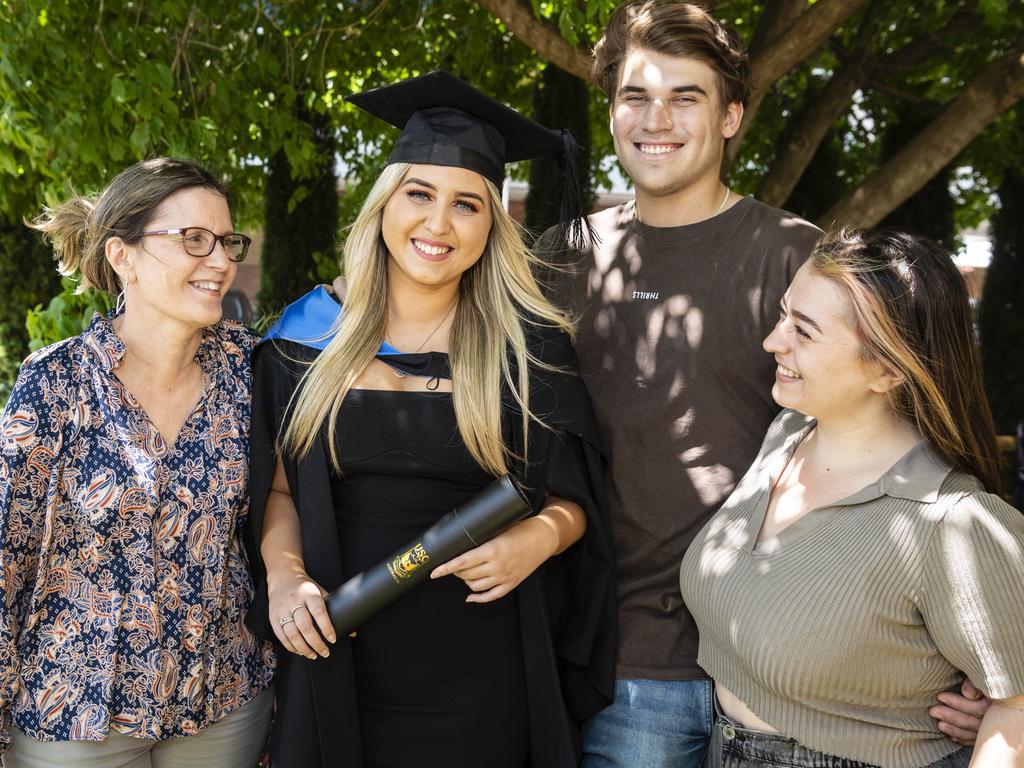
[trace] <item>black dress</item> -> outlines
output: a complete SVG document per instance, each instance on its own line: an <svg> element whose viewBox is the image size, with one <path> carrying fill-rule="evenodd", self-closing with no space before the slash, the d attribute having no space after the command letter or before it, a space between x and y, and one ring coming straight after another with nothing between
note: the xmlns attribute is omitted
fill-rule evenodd
<svg viewBox="0 0 1024 768"><path fill-rule="evenodd" d="M446 577L388 613L360 628L357 638L340 637L326 659L310 660L279 650L275 691L277 706L270 746L272 768L366 768L400 755L403 764L430 765L418 751L447 755L443 765L455 766L455 750L486 745L486 758L475 765L520 765L519 739L525 734L529 768L574 768L579 764L580 724L609 703L613 694L616 644L614 566L605 487L607 463L601 449L592 409L566 334L527 326L529 353L552 367L530 367L530 408L545 420L523 431L520 411L510 395L503 398L504 441L512 454L529 458L515 463L511 472L537 512L548 492L580 504L588 520L584 537L560 555L548 560L506 597L489 606L456 604L467 590L456 577ZM360 538L355 500L398 492L401 499L466 498L491 478L461 462L455 436L450 406L441 407L447 395L351 392L345 416L370 421L357 431L344 426L342 450L358 462L337 479L329 464L326 428L304 459L282 458L300 521L303 556L308 575L328 590L337 588L348 575L379 560L423 530L407 520L394 520L395 529L374 544L374 554L348 543ZM259 544L278 440L292 396L306 367L320 352L311 339L323 339L335 315L319 329L262 342L253 354L253 412L250 469L251 510L244 536L257 590L246 622L258 636L274 640ZM395 477L359 480L358 465L386 442L384 425L407 432L403 474L413 470L430 474L430 463L444 466L438 477L421 477L425 487ZM427 696L435 695L430 725L417 714L393 731L388 730L409 712L406 684ZM413 429L413 406L385 412L375 406L385 399L426 409ZM481 729L443 730L478 717ZM428 376L416 367L431 360L407 360L408 372ZM521 680L525 707L513 703ZM440 505L421 521L424 527L440 512ZM452 612L441 622L433 612L439 608ZM349 499L335 514L334 497ZM425 745L431 734L441 734L436 746ZM452 627L474 626L473 636ZM470 666L484 658L483 672ZM447 722L443 710L456 713Z"/></svg>
<svg viewBox="0 0 1024 768"><path fill-rule="evenodd" d="M403 768L412 761L419 766L522 768L527 760L529 733L517 602L513 594L488 604L465 603L470 590L461 579L453 576L426 583L359 628L351 647L364 765L370 768ZM336 437L343 474L332 476L331 487L344 579L376 565L489 484L493 479L478 466L459 439L451 397L449 393L354 390L348 395L340 413Z"/></svg>

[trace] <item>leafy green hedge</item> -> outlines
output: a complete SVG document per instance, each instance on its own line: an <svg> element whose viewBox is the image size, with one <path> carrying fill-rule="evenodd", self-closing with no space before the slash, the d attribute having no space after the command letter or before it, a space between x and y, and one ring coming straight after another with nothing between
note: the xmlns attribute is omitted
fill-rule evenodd
<svg viewBox="0 0 1024 768"><path fill-rule="evenodd" d="M106 314L113 306L113 299L105 293L90 291L80 294L74 294L78 283L68 278L61 278L61 292L50 300L45 308L40 304L29 310L26 321L29 337L29 348L33 351L42 347L79 334L86 329L95 313Z"/></svg>
<svg viewBox="0 0 1024 768"><path fill-rule="evenodd" d="M0 404L5 403L21 362L30 350L29 337L26 328L26 310L47 301L60 289L60 282L51 253L24 224L0 218L0 330Z"/></svg>

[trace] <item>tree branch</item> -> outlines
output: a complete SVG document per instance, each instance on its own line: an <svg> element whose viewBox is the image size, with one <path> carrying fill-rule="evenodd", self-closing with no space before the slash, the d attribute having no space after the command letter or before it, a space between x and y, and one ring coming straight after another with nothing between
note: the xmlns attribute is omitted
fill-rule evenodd
<svg viewBox="0 0 1024 768"><path fill-rule="evenodd" d="M723 164L725 169L731 168L744 138L754 120L765 95L775 82L804 61L826 42L832 33L864 4L867 0L820 0L815 5L802 13L792 24L787 31L780 31L769 39L758 53L752 56L751 95L739 130L727 145Z"/></svg>
<svg viewBox="0 0 1024 768"><path fill-rule="evenodd" d="M591 63L591 54L588 49L573 45L563 38L556 27L534 16L531 4L528 0L477 0L479 5L502 21L513 35L547 61L554 64L565 71L589 82Z"/></svg>
<svg viewBox="0 0 1024 768"><path fill-rule="evenodd" d="M914 194L1003 112L1024 96L1024 37L1014 43L1009 52L989 65L947 105L940 115L888 161L868 176L858 187L827 211L817 223L825 229L837 222L858 227L871 227Z"/></svg>
<svg viewBox="0 0 1024 768"><path fill-rule="evenodd" d="M793 191L813 157L815 152L833 124L847 111L863 77L863 66L857 62L850 62L835 73L822 92L790 130L788 139L783 142L768 174L763 178L756 197L769 205L781 206Z"/></svg>
<svg viewBox="0 0 1024 768"><path fill-rule="evenodd" d="M867 51L879 31L880 13L886 0L872 0L862 20L853 51L842 50L838 52L844 62L821 93L795 122L780 146L777 156L768 173L762 180L756 196L767 203L778 206L784 204L804 173L818 147L830 128L847 110L858 87L884 92L916 104L935 106L927 98L900 90L882 81L882 75L903 71L937 53L944 53L950 40L961 37L983 21L969 8L961 8L941 29L930 35L918 38L879 59L868 58Z"/></svg>
<svg viewBox="0 0 1024 768"><path fill-rule="evenodd" d="M820 94L810 100L800 115L795 118L779 148L775 159L768 173L762 180L757 197L770 205L781 206L787 200L811 161L818 147L830 129L849 108L855 93L861 87L870 66L868 50L879 29L881 7L886 0L871 0L860 23L852 51L841 50L842 62Z"/></svg>
<svg viewBox="0 0 1024 768"><path fill-rule="evenodd" d="M778 37L799 18L806 7L806 0L772 0L762 13L755 31L749 45L749 52L752 58L760 55L766 48L768 44Z"/></svg>
<svg viewBox="0 0 1024 768"><path fill-rule="evenodd" d="M763 50L752 62L752 90L765 91L779 79L801 63L827 41L831 34L861 7L867 0L822 0L800 15L786 33L776 36L768 42Z"/></svg>
<svg viewBox="0 0 1024 768"><path fill-rule="evenodd" d="M917 64L937 52L949 53L949 49L958 40L966 39L985 24L984 19L970 8L959 8L943 27L932 34L924 35L886 56L879 64L878 70L894 70L898 71Z"/></svg>

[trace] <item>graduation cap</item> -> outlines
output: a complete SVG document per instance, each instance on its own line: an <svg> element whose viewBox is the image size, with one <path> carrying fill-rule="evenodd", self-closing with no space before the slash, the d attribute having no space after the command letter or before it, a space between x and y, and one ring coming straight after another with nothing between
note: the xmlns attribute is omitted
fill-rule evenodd
<svg viewBox="0 0 1024 768"><path fill-rule="evenodd" d="M346 97L348 101L402 130L387 163L409 163L462 167L479 173L500 188L505 178L505 163L544 157L557 159L566 173L559 223L560 243L581 247L589 227L582 204L578 167L583 153L569 130L551 130L491 98L464 81L443 70L437 71Z"/></svg>

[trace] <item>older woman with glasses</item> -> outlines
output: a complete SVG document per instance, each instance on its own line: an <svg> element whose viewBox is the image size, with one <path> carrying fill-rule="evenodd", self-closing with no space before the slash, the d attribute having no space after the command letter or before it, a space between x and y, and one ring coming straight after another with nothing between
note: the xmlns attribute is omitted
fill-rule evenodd
<svg viewBox="0 0 1024 768"><path fill-rule="evenodd" d="M63 274L81 274L81 286L118 295L117 308L106 317L96 316L83 334L37 351L24 362L0 424L0 710L10 730L5 766L168 766L253 768L262 749L272 707L273 654L268 644L257 641L241 622L252 597L252 582L239 532L248 511L249 355L257 337L247 328L221 320L221 303L251 242L233 231L226 191L208 172L187 162L157 158L126 169L98 197L73 199L37 219L32 226L52 240Z"/></svg>

